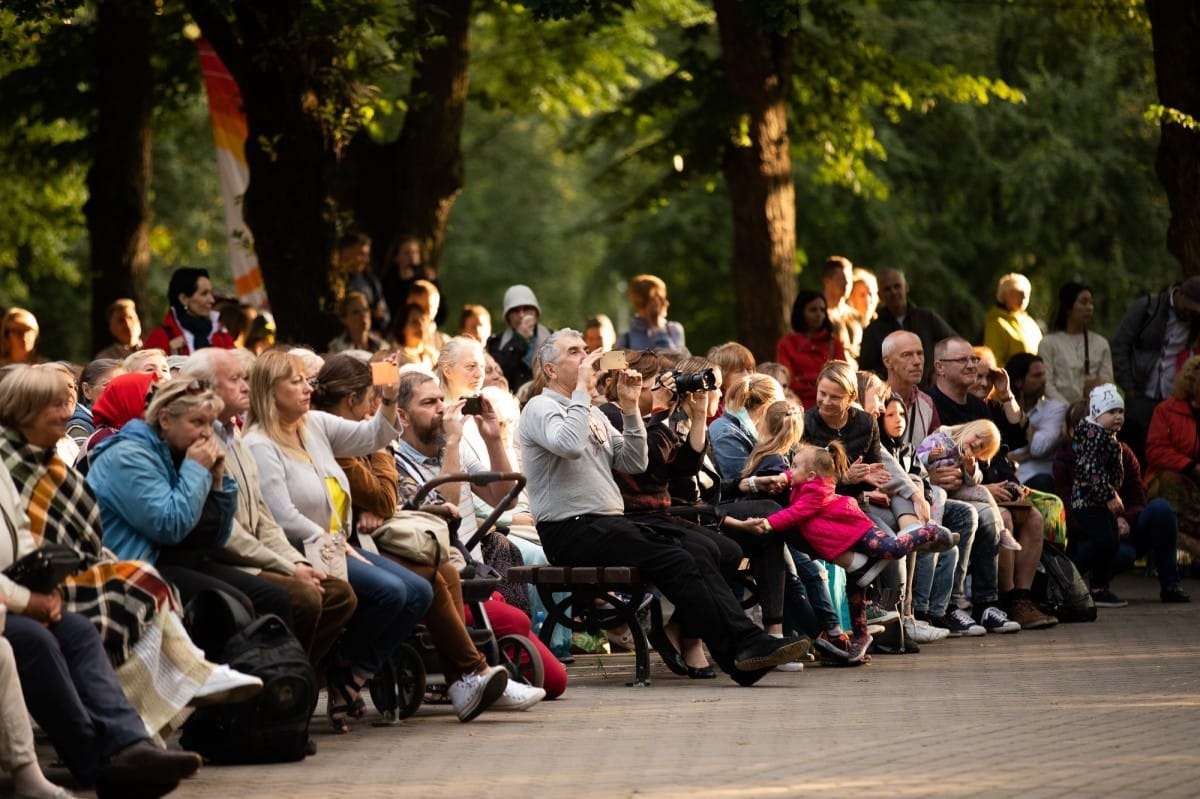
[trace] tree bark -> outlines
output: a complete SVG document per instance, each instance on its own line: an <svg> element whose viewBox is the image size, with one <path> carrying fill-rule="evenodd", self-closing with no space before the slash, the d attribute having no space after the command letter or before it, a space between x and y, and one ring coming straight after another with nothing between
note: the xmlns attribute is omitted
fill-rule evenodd
<svg viewBox="0 0 1200 799"><path fill-rule="evenodd" d="M446 0L414 3L415 14L428 25L426 43L417 54L415 73L411 82L406 115L397 141L381 145L373 143L361 133L351 146L348 182L352 184L351 197L355 220L384 251L399 236L413 235L420 240L425 263L438 267L450 212L465 182L461 143L469 81L470 27L472 0Z"/></svg>
<svg viewBox="0 0 1200 799"><path fill-rule="evenodd" d="M722 167L729 188L733 217L733 274L739 338L760 360L774 360L776 342L789 330L791 306L796 295L795 262L795 193L790 159L786 102L791 63L791 38L752 29L745 21L739 0L714 0L726 75L732 94L745 112L745 136L731 142Z"/></svg>
<svg viewBox="0 0 1200 799"><path fill-rule="evenodd" d="M1162 106L1180 111L1200 121L1200 49L1195 45L1200 39L1200 6L1190 0L1146 0L1146 7L1151 21L1157 86ZM1157 175L1167 194L1171 215L1167 236L1167 248L1179 261L1186 275L1200 274L1200 131L1164 120L1156 164Z"/></svg>
<svg viewBox="0 0 1200 799"><path fill-rule="evenodd" d="M89 197L84 208L90 240L91 286L92 293L91 338L93 351L108 344L110 335L105 311L111 302L124 296L134 299L142 313L146 308L145 289L150 260L149 239L150 211L152 86L150 48L152 5L129 0L116 0L98 4L96 37L99 65L96 93L99 116L94 139L94 156L87 178Z"/></svg>

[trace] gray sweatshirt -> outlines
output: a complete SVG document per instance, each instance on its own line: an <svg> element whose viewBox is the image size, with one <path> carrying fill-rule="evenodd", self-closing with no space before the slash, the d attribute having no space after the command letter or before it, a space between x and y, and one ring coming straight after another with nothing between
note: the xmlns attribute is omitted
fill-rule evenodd
<svg viewBox="0 0 1200 799"><path fill-rule="evenodd" d="M624 432L618 432L597 408L592 407L586 392L576 391L569 397L547 388L526 404L520 418L520 442L523 469L528 478L527 489L535 522L558 521L580 515L623 515L624 504L618 487L612 475L613 470L636 474L647 470L648 460L645 428L640 414L622 414Z"/></svg>

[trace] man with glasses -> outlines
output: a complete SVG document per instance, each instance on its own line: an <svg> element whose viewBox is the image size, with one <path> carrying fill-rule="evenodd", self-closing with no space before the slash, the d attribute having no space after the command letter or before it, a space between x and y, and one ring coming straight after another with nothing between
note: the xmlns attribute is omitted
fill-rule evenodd
<svg viewBox="0 0 1200 799"><path fill-rule="evenodd" d="M954 600L962 610L964 604L972 604L976 620L989 632L1004 633L1018 632L1020 624L1010 620L999 606L998 579L998 566L1000 531L989 514L980 514L978 527L968 560L960 563L955 573ZM928 391L943 425L955 425L981 419L991 419L991 413L984 401L969 392L975 383L981 359L975 355L971 343L960 337L954 336L938 341L934 349L934 383ZM963 480L960 468L956 466L931 466L929 470L931 483L943 487L950 495L962 485ZM968 567L972 576L972 603L966 603L965 580ZM1008 381L1005 373L1001 384L1007 387Z"/></svg>

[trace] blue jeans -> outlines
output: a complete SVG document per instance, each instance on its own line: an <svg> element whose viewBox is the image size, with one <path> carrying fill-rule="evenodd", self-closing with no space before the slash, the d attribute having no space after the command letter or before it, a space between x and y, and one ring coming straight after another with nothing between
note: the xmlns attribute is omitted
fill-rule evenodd
<svg viewBox="0 0 1200 799"><path fill-rule="evenodd" d="M370 678L381 668L397 647L408 639L432 602L433 589L429 581L383 556L356 548L357 552L374 565L368 565L351 556L347 558L349 581L358 599L358 605L341 639L337 654L351 665L356 676Z"/></svg>
<svg viewBox="0 0 1200 799"><path fill-rule="evenodd" d="M943 526L961 536L956 548L940 553L918 553L912 591L914 612L919 611L940 617L947 612L954 586L958 563L969 558L978 522L977 512L967 503L955 500L947 500L942 520Z"/></svg>
<svg viewBox="0 0 1200 799"><path fill-rule="evenodd" d="M26 705L39 726L47 733L57 753L76 779L85 784L92 784L105 761L125 747L150 736L141 718L125 696L106 654L95 626L82 615L64 611L61 621L48 628L24 616L8 615L5 634L14 649Z"/></svg>
<svg viewBox="0 0 1200 799"><path fill-rule="evenodd" d="M1120 540L1118 551L1113 564L1114 574L1130 569L1137 558L1151 551L1160 586L1164 589L1178 586L1180 580L1177 559L1178 537L1178 519L1175 511L1166 499L1156 498L1149 502L1131 526L1130 536Z"/></svg>
<svg viewBox="0 0 1200 799"><path fill-rule="evenodd" d="M955 572L953 595L966 597L965 584L968 569L972 578L972 599L974 603L995 603L998 599L998 559L1000 535L1001 529L998 524L998 514L978 513L979 521L973 541L964 552L962 538L959 543L960 557ZM975 503L968 503L978 512L979 508Z"/></svg>

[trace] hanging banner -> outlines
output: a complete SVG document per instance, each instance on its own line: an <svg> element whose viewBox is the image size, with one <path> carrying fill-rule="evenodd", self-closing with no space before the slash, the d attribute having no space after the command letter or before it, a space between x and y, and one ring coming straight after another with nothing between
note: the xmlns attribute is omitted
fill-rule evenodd
<svg viewBox="0 0 1200 799"><path fill-rule="evenodd" d="M249 176L244 147L248 132L239 87L206 39L198 39L197 44L201 68L208 98L216 148L219 177L225 213L228 249L231 262L234 288L240 302L264 309L269 307L261 273L254 249L252 236L242 217L242 200L249 183Z"/></svg>

